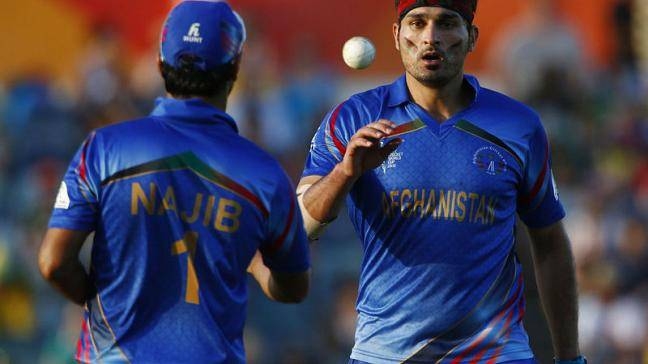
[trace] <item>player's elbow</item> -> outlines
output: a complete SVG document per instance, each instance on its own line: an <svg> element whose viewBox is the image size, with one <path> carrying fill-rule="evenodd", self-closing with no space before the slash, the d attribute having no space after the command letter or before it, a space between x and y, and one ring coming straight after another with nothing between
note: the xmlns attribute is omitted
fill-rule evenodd
<svg viewBox="0 0 648 364"><path fill-rule="evenodd" d="M70 259L71 255L59 247L62 245L59 240L52 238L53 235L48 232L42 242L38 255L38 267L43 278L49 282L56 282L65 279L65 271L69 269Z"/></svg>
<svg viewBox="0 0 648 364"><path fill-rule="evenodd" d="M298 304L304 301L307 295L308 294L305 294L290 292L288 293L284 293L277 295L274 296L273 299L278 302L286 304Z"/></svg>
<svg viewBox="0 0 648 364"><path fill-rule="evenodd" d="M43 246L40 251L38 257L38 266L41 274L44 279L50 282L56 281L61 275L62 270L64 269L64 265L63 260L58 258L49 252L47 248Z"/></svg>
<svg viewBox="0 0 648 364"><path fill-rule="evenodd" d="M273 272L272 277L274 282L272 292L272 298L279 302L286 303L291 303L293 304L303 302L308 295L310 287L310 271L298 273L277 273Z"/></svg>
<svg viewBox="0 0 648 364"><path fill-rule="evenodd" d="M312 222L308 223L304 220L304 225L308 240L312 242L319 240L321 236L325 229L326 225L318 222L314 223Z"/></svg>
<svg viewBox="0 0 648 364"><path fill-rule="evenodd" d="M309 289L309 285L307 284L303 286L296 289L293 289L285 295L281 301L283 303L295 304L300 303L304 301L308 295Z"/></svg>

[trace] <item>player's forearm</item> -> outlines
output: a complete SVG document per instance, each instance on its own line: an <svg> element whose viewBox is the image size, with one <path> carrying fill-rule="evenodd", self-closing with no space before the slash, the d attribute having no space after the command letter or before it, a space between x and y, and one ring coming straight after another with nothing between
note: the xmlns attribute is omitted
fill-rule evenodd
<svg viewBox="0 0 648 364"><path fill-rule="evenodd" d="M551 333L555 356L562 359L571 359L580 355L578 340L578 316L577 293L574 264L569 241L561 224L556 228L544 231L540 229L532 233L533 243L533 256L537 283L543 307Z"/></svg>
<svg viewBox="0 0 648 364"><path fill-rule="evenodd" d="M303 199L303 204L305 209L312 218L323 223L329 222L336 218L343 204L343 202L358 177L351 176L344 172L339 163L329 174L312 185L304 192Z"/></svg>
<svg viewBox="0 0 648 364"><path fill-rule="evenodd" d="M89 232L72 230L57 228L49 228L46 233L40 248L38 262L40 271L44 278L64 295L71 300L78 304L83 305L88 298L92 297L95 293L95 288L79 259L79 252Z"/></svg>
<svg viewBox="0 0 648 364"><path fill-rule="evenodd" d="M258 283L261 289L268 298L275 301L285 303L300 303L306 296L309 289L309 273L282 274L282 273L273 272L261 262L255 265L248 270Z"/></svg>
<svg viewBox="0 0 648 364"><path fill-rule="evenodd" d="M41 273L46 280L66 297L76 303L82 305L96 293L94 287L81 263L77 260L76 262L72 262L58 266L45 266L41 265Z"/></svg>
<svg viewBox="0 0 648 364"><path fill-rule="evenodd" d="M310 272L294 273L282 273L274 272L265 265L259 252L257 251L250 264L247 270L255 279L266 296L272 300L284 303L297 303L302 301L306 296L309 290L310 276Z"/></svg>
<svg viewBox="0 0 648 364"><path fill-rule="evenodd" d="M578 342L578 315L576 285L571 262L564 261L555 263L537 263L536 274L537 282L543 306L551 332L555 355L559 358L574 358L579 355Z"/></svg>

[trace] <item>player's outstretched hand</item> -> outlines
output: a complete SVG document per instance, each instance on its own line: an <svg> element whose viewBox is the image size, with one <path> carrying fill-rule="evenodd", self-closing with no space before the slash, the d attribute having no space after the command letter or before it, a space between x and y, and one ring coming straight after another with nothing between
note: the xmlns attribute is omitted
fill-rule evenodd
<svg viewBox="0 0 648 364"><path fill-rule="evenodd" d="M356 179L368 170L376 168L382 164L385 159L402 143L402 139L396 138L381 146L381 140L389 136L397 125L388 120L382 119L369 124L358 130L351 138L348 144L341 166L345 174Z"/></svg>

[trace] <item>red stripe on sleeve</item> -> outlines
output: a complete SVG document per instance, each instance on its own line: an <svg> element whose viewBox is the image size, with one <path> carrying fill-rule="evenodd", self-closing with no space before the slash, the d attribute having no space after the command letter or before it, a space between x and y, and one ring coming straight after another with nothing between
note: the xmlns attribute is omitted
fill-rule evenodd
<svg viewBox="0 0 648 364"><path fill-rule="evenodd" d="M83 182L87 184L88 183L87 178L87 171L86 162L87 158L86 156L88 147L90 143L94 137L94 133L89 136L89 138L84 142L80 158L79 167L79 175Z"/></svg>
<svg viewBox="0 0 648 364"><path fill-rule="evenodd" d="M83 148L80 158L79 169L79 175L82 181L86 183L87 183L87 175L85 163L86 163L86 156L87 142L85 142Z"/></svg>
<svg viewBox="0 0 648 364"><path fill-rule="evenodd" d="M330 125L330 129L329 129L332 140L334 144L343 157L344 156L346 152L346 148L343 143L339 140L335 134L335 127L339 113L341 108L344 103L341 103L334 111L331 117Z"/></svg>
<svg viewBox="0 0 648 364"><path fill-rule="evenodd" d="M527 205L534 199L540 190L544 182L546 173L548 168L549 148L548 144L546 144L546 150L543 168L540 173L533 186L532 190L526 195L520 197L520 203Z"/></svg>
<svg viewBox="0 0 648 364"><path fill-rule="evenodd" d="M276 241L272 244L270 248L272 252L278 251L282 246L285 241L287 235L290 230L295 213L295 204L294 195L290 195L291 197L291 203L287 223L282 233Z"/></svg>

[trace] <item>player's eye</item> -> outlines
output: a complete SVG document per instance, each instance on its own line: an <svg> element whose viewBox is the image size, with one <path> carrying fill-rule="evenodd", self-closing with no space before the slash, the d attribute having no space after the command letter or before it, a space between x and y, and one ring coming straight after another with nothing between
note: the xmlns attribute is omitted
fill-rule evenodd
<svg viewBox="0 0 648 364"><path fill-rule="evenodd" d="M457 26L458 24L458 22L454 19L445 19L438 22L439 27L440 27L443 29L451 29Z"/></svg>
<svg viewBox="0 0 648 364"><path fill-rule="evenodd" d="M409 26L413 28L421 28L425 26L425 22L419 19L415 19L411 21L410 20Z"/></svg>

